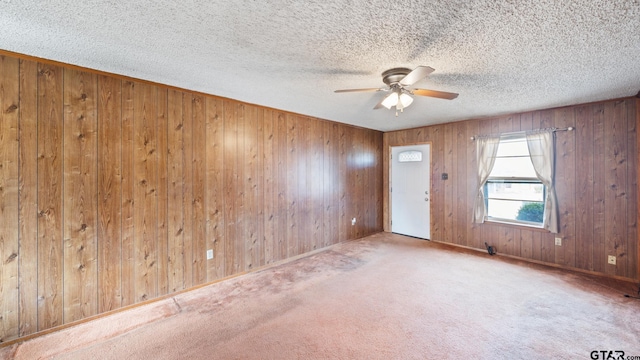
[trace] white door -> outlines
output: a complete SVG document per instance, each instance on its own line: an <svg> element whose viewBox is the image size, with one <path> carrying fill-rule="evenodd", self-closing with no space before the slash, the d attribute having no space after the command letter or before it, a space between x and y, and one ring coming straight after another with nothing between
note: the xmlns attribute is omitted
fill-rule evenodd
<svg viewBox="0 0 640 360"><path fill-rule="evenodd" d="M430 144L405 146L392 147L390 196L391 200L391 232L430 240Z"/></svg>

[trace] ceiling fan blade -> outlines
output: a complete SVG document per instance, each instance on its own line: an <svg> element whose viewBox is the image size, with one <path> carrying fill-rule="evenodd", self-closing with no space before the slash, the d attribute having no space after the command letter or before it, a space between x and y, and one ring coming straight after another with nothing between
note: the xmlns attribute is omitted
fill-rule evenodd
<svg viewBox="0 0 640 360"><path fill-rule="evenodd" d="M404 86L408 86L413 84L423 79L434 71L436 70L428 66L418 66L403 78L400 80L400 84Z"/></svg>
<svg viewBox="0 0 640 360"><path fill-rule="evenodd" d="M353 92L369 92L380 91L384 89L378 88L363 88L361 89L345 89L337 90L333 91L336 93Z"/></svg>
<svg viewBox="0 0 640 360"><path fill-rule="evenodd" d="M396 106L396 104L398 101L398 93L394 91L382 97L382 99L377 105L373 107L373 110L377 110L384 107L390 110L392 106ZM391 103L384 103L389 99ZM395 102L394 99L390 99L390 98L394 96L395 96Z"/></svg>
<svg viewBox="0 0 640 360"><path fill-rule="evenodd" d="M446 92L433 90L423 89L415 89L411 90L411 92L416 95L432 97L450 100L457 98L459 94L455 93Z"/></svg>
<svg viewBox="0 0 640 360"><path fill-rule="evenodd" d="M379 109L385 107L382 105L385 100L386 100L387 96L384 96L377 105L373 108L374 110Z"/></svg>

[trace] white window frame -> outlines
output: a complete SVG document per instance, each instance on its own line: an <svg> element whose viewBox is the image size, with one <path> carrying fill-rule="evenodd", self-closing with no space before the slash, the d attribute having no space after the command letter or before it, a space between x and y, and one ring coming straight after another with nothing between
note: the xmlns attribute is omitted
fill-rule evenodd
<svg viewBox="0 0 640 360"><path fill-rule="evenodd" d="M539 222L535 222L522 220L504 218L489 216L490 211L489 200L513 201L534 202L538 202L542 204L545 209L546 193L547 189L538 177L514 176L509 177L501 176L489 175L488 179L483 188L485 204L487 211L484 220L488 222L492 222L505 223L514 225L538 228L543 228L543 221ZM539 184L543 186L542 201L533 201L525 199L508 199L504 198L490 197L488 189L490 185L495 183L518 184ZM526 134L510 134L501 136L500 142L507 141L522 141L526 144ZM526 157L520 155L512 156L503 156L496 154L496 161L501 158L515 157L522 158L522 161L531 161L529 152ZM492 173L497 169L494 165ZM499 146L498 151L499 154Z"/></svg>

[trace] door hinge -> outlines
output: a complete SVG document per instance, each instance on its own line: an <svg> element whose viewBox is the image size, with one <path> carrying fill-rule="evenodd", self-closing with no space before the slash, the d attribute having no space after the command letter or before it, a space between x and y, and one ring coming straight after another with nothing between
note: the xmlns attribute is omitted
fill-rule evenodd
<svg viewBox="0 0 640 360"><path fill-rule="evenodd" d="M390 192L392 192L392 186L390 189Z"/></svg>

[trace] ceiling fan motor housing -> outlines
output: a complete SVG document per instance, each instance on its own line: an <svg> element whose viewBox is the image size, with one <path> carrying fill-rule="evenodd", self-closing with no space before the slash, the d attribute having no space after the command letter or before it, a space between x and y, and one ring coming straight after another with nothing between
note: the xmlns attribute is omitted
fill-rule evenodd
<svg viewBox="0 0 640 360"><path fill-rule="evenodd" d="M386 84L390 86L394 84L398 84L405 76L411 72L411 69L405 68L394 68L385 71L382 73L383 81Z"/></svg>

